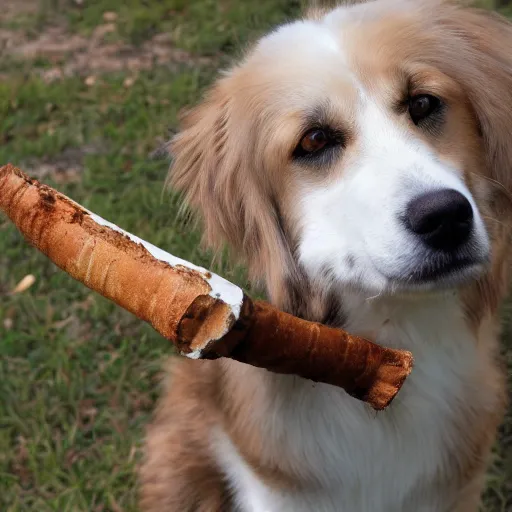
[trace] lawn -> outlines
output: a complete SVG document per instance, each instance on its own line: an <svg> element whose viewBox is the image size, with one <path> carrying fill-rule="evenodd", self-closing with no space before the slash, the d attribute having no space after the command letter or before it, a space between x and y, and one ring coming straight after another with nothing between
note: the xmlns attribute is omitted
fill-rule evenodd
<svg viewBox="0 0 512 512"><path fill-rule="evenodd" d="M169 163L159 150L175 127L179 110L197 100L203 88L257 33L300 12L300 0L21 0L2 0L0 15L0 163L12 162L60 189L99 214L176 255L211 267L211 255L199 250L199 233L177 219L178 198L162 190ZM153 330L72 280L27 245L4 217L0 217L0 511L136 511L136 472L144 431L158 396L160 369L172 350ZM512 418L503 426L485 497L486 512L512 511ZM214 269L245 287L244 271L219 264ZM19 293L10 293L30 273L37 279L30 288ZM504 334L504 356L512 369L512 335Z"/></svg>

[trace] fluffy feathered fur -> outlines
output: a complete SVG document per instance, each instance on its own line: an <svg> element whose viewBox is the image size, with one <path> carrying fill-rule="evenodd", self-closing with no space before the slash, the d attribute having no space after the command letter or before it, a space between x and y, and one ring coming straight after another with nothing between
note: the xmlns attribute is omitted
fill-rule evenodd
<svg viewBox="0 0 512 512"><path fill-rule="evenodd" d="M505 407L504 377L498 363L499 307L508 289L512 177L512 143L512 26L496 15L441 1L378 0L314 13L304 19L278 28L258 42L242 61L216 81L200 105L187 114L170 148L174 159L170 180L202 218L206 243L215 248L227 243L246 263L254 280L264 283L273 304L296 315L336 325L388 345L407 348L415 354L416 368L390 408L378 415L336 388L225 361L173 361L170 380L148 433L146 459L142 468L141 507L146 511L298 512L303 511L477 511L489 452ZM448 188L459 193L470 203L474 216L470 241L460 250L464 263L449 271L439 254L426 249L402 222L407 206L417 195ZM409 98L424 94L439 97L442 107L425 122L412 123L407 107ZM301 155L301 139L315 127L337 134L331 148L313 157Z"/></svg>

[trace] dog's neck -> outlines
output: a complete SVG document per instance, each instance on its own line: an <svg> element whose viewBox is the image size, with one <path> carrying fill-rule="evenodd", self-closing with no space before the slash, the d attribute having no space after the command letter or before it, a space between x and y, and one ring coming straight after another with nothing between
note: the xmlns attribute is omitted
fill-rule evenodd
<svg viewBox="0 0 512 512"><path fill-rule="evenodd" d="M295 288L288 288L284 302L276 305L295 315L312 321L316 321L347 330L349 332L391 347L412 349L424 343L440 342L444 337L453 338L453 333L457 332L457 337L469 337L475 340L478 336L478 326L472 325L465 312L464 301L460 291L451 290L432 293L397 295L384 294L372 297L370 293L309 284L302 289L302 294Z"/></svg>
<svg viewBox="0 0 512 512"><path fill-rule="evenodd" d="M454 291L430 295L416 296L382 296L369 299L359 294L345 294L342 300L346 319L343 328L352 333L363 336L387 346L412 350L419 348L425 343L440 343L445 338L453 339L456 332L458 337L463 337L476 339L477 333L472 330L470 325L464 314L464 308L458 293Z"/></svg>
<svg viewBox="0 0 512 512"><path fill-rule="evenodd" d="M417 450L430 445L443 445L435 457L427 450L417 457L422 461L416 468L418 474L411 479L419 482L421 474L433 474L443 468L453 469L443 458L445 453L458 450L458 436L447 437L454 443L441 443L444 428L459 433L458 416L465 422L474 420L475 410L483 414L495 410L502 397L499 392L501 382L493 370L493 355L497 340L494 322L482 321L479 329L475 330L465 316L463 303L458 293L449 292L432 296L367 298L356 293L340 295L345 320L343 326L347 331L364 336L384 345L412 350L417 364L391 407L377 415L361 402L353 399L335 387L314 384L309 381L271 373L264 370L226 363L231 386L243 381L245 385L238 387L229 410L237 418L232 422L237 449L249 460L257 461L256 466L297 481L319 484L324 487L336 489L342 483L349 489L362 481L374 483L383 495L388 491L382 474L366 464L378 453L383 455L381 460L392 460L398 446L410 446ZM265 441L251 452L252 435ZM405 462L400 470L404 476L411 477Z"/></svg>

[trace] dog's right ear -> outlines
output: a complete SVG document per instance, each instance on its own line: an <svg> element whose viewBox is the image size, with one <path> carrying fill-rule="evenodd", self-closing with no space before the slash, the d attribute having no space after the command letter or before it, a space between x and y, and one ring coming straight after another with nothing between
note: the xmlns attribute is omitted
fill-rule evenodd
<svg viewBox="0 0 512 512"><path fill-rule="evenodd" d="M249 268L252 278L257 280L264 276L266 282L279 280L282 269L286 268L287 249L279 231L278 214L264 183L260 153L257 148L257 114L251 111L251 101L246 101L238 91L248 86L237 79L236 69L218 80L199 105L185 114L179 132L168 145L173 160L168 181L172 188L182 193L186 204L202 220L203 242L209 247L219 251L226 243L235 255L241 257Z"/></svg>
<svg viewBox="0 0 512 512"><path fill-rule="evenodd" d="M172 188L182 193L187 206L200 217L204 226L204 242L210 247L219 248L220 243L227 241L237 249L240 244L239 233L244 232L241 228L241 205L238 199L240 195L234 192L239 186L240 156L233 148L229 148L230 142L228 134L230 114L230 98L227 91L229 76L219 80L198 106L182 114L180 129L168 145L173 160L169 175L168 181Z"/></svg>

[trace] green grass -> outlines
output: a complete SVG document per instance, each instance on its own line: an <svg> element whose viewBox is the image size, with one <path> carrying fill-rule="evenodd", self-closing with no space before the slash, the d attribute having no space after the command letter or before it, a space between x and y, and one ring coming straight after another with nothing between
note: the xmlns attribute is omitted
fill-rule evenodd
<svg viewBox="0 0 512 512"><path fill-rule="evenodd" d="M133 510L135 501L134 465L137 446L153 402L158 368L170 346L149 328L74 282L24 243L10 225L3 224L0 229L0 325L10 321L14 326L0 335L0 510L93 510L96 505ZM130 89L123 88L121 77L107 77L95 87L88 88L73 79L48 88L36 78L13 80L1 89L3 146L0 150L0 161L22 162L44 156L51 159L66 149L96 142L100 148L97 154L85 156L82 181L58 187L90 208L176 254L188 255L205 264L208 258L197 249L198 237L175 222L176 206L170 197L161 195L168 162L150 160L147 156L175 118L177 105L191 99L191 91L198 87L198 73L192 72L169 76L156 72L142 78ZM11 297L5 294L18 280L30 273L36 274L37 282L27 293Z"/></svg>
<svg viewBox="0 0 512 512"><path fill-rule="evenodd" d="M136 487L135 470L144 428L154 407L160 367L172 349L150 328L72 280L25 243L3 216L0 220L0 440L0 511L54 511L136 510ZM176 220L178 205L175 197L162 191L169 161L148 156L164 142L181 108L194 102L217 70L211 66L175 69L158 68L139 74L132 87L124 87L125 74L103 74L91 88L78 77L47 84L25 66L8 66L8 55L3 62L10 79L0 82L0 161L37 167L37 161L51 162L67 151L94 148L80 157L80 180L57 184L61 190L93 210L171 252L209 267L212 256L199 249L199 234ZM187 10L178 2L126 2L85 2L84 8L45 3L43 8L50 8L74 30L87 34L102 20L103 11L118 10L121 37L137 45L158 31L183 29L177 38L185 48L204 53L218 53L254 31L289 16L291 2L265 0L254 8L237 1L222 14L215 2L197 2ZM27 292L12 296L7 293L27 274L34 274L38 280ZM49 13L28 25L26 16L18 26L31 31L31 38L49 22ZM244 274L240 269L217 267L225 276L245 285ZM163 13L174 7L180 13L172 20Z"/></svg>
<svg viewBox="0 0 512 512"><path fill-rule="evenodd" d="M244 41L262 27L281 22L285 17L294 15L301 3L296 0L262 0L255 2L205 0L192 2L185 0L163 0L151 3L150 9L146 0L129 0L121 3L117 0L93 0L86 3L86 9L76 8L70 11L69 17L74 26L88 33L101 22L105 11L115 12L118 16L119 31L122 37L137 44L160 31L170 32L174 37L176 44L182 48L208 54L235 49L240 41Z"/></svg>
<svg viewBox="0 0 512 512"><path fill-rule="evenodd" d="M136 465L139 459L144 426L150 417L157 395L160 369L171 348L150 328L77 283L27 245L4 217L0 217L0 511L136 511ZM99 75L94 86L86 86L82 78L74 77L48 84L36 72L54 65L45 59L23 64L4 53L0 61L0 72L8 75L0 81L0 160L37 169L38 163L52 165L65 155L74 155L79 179L63 180L57 171L44 179L95 212L177 255L209 267L212 256L199 248L199 233L177 221L178 198L162 192L169 162L149 156L164 142L181 108L194 102L216 72L216 63L226 61L258 32L299 12L299 2L293 0L225 1L201 0L85 0L80 7L75 1L41 0L35 13L1 21L3 27L27 32L31 39L55 22L83 35L90 35L108 10L117 12L115 39L138 46L159 32L170 31L176 46L196 55L215 56L210 63L155 69L139 72L132 87L124 87L125 73ZM512 505L512 459L509 449L512 437L512 422L505 423L486 494L488 512L508 511ZM232 280L246 286L244 271L221 265L215 269ZM36 275L36 283L22 294L8 294L27 273Z"/></svg>
<svg viewBox="0 0 512 512"><path fill-rule="evenodd" d="M266 28L295 16L306 2L305 0L260 0L256 2L237 0L124 0L86 0L81 3L73 0L39 0L39 7L35 12L21 15L16 18L2 22L1 27L27 29L34 36L44 27L53 23L57 20L68 22L72 31L90 35L98 25L105 23L104 13L114 13L118 16L115 22L119 39L138 44L161 32L171 33L177 46L184 49L210 55L228 51L235 51L249 39Z"/></svg>

